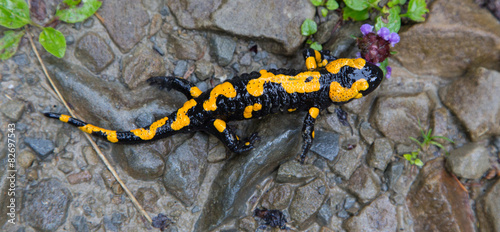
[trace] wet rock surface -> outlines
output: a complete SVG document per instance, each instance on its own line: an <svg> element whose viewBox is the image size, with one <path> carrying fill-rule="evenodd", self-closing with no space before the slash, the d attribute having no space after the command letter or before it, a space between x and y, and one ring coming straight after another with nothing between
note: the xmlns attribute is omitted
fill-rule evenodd
<svg viewBox="0 0 500 232"><path fill-rule="evenodd" d="M431 1L426 22L402 26L400 42L389 62L393 69L392 76L370 95L341 106L348 114L347 120L353 128L343 126L331 107L320 114L315 126L316 138L304 165L296 161L302 145L301 130L305 113L269 115L261 119L228 123L241 138L258 131L260 138L251 152L233 154L215 137L202 132L177 135L154 142L134 145L114 145L98 139L98 144L129 188L150 215L163 215L165 231L261 231L262 220L253 216L256 208L280 211L288 226L299 231L499 231L498 193L499 109L499 23L472 1ZM316 10L309 1L201 1L197 0L165 1L146 0L139 2L128 1L105 1L98 13L80 24L58 24L68 42L66 58L57 59L40 49L43 60L61 93L78 116L85 121L107 129L126 130L147 126L182 106L186 98L178 92L161 90L144 82L152 75L176 75L187 79L204 91L223 81L244 73L272 68L305 69L300 52L306 38L300 35L300 25L306 17L320 21L315 39L339 57L353 57L357 50L351 37L359 35L359 26L364 22L337 22L341 16L338 11L331 11L327 17L315 18ZM123 189L103 164L78 129L44 117L41 112L53 111L67 113L45 82L45 77L27 40L23 40L16 55L0 64L0 129L11 123L16 124L16 224L12 225L1 216L0 231L141 231L150 229L128 198ZM433 140L444 145L443 150L433 145L423 148L407 138L411 136L423 141L420 131L432 128L432 135L450 137L455 143L439 139ZM9 192L7 152L0 153L0 184L3 196ZM422 168L410 164L402 155L419 150L418 156L426 165ZM10 197L0 197L1 213L5 213ZM48 0L47 13L55 11L56 4ZM5 142L10 132L0 130L0 139ZM7 151L8 143L0 143L0 151Z"/></svg>
<svg viewBox="0 0 500 232"><path fill-rule="evenodd" d="M43 231L55 231L66 221L68 213L68 208L72 200L72 196L69 190L58 180L53 178L51 179L45 179L34 185L29 187L24 193L23 206L24 206L23 215L28 224L34 228Z"/></svg>
<svg viewBox="0 0 500 232"><path fill-rule="evenodd" d="M489 136L500 134L500 103L500 73L496 71L480 67L468 73L462 78L456 80L448 86L442 88L439 93L440 97L445 105L455 114L467 129L468 134L473 141L476 141Z"/></svg>
<svg viewBox="0 0 500 232"><path fill-rule="evenodd" d="M406 199L410 211L415 221L414 228L417 231L427 230L436 231L474 231L474 222L472 218L472 210L467 192L463 188L460 183L447 172L444 167L444 163L442 158L438 158L427 163L423 168L412 187Z"/></svg>

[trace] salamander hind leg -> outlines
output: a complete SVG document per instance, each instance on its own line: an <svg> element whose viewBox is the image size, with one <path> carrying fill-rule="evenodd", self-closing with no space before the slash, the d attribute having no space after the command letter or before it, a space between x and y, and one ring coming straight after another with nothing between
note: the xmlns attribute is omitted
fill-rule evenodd
<svg viewBox="0 0 500 232"><path fill-rule="evenodd" d="M257 133L254 133L248 137L243 139L239 139L239 137L235 134L231 128L227 127L226 122L220 119L211 120L207 126L207 131L215 136L221 140L232 152L239 153L248 151L254 148L254 143L259 140Z"/></svg>
<svg viewBox="0 0 500 232"><path fill-rule="evenodd" d="M203 93L202 92L202 91L192 83L186 80L179 78L171 76L160 76L156 77L153 77L147 80L152 85L158 85L161 89L165 89L169 90L173 89L182 93L189 99L196 98Z"/></svg>
<svg viewBox="0 0 500 232"><path fill-rule="evenodd" d="M304 49L303 55L305 62L306 68L309 70L313 70L326 66L328 63L337 59L335 56L331 55L331 52L328 50L323 50L319 51L309 48L305 50Z"/></svg>

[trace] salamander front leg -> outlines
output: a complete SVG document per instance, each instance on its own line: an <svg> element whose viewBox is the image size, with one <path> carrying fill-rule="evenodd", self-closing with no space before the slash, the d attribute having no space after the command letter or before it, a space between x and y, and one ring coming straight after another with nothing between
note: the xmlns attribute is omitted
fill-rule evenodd
<svg viewBox="0 0 500 232"><path fill-rule="evenodd" d="M152 85L158 85L162 89L166 88L168 90L173 89L178 91L182 93L189 99L196 98L203 93L203 92L192 83L186 80L179 78L178 78L171 76L159 76L157 77L153 77L147 80Z"/></svg>
<svg viewBox="0 0 500 232"><path fill-rule="evenodd" d="M329 50L323 50L319 51L309 48L305 50L304 50L303 54L305 61L305 63L307 70L314 70L319 67L323 67L327 65L330 62L337 59L337 58L333 56Z"/></svg>
<svg viewBox="0 0 500 232"><path fill-rule="evenodd" d="M303 164L305 160L307 154L312 145L314 137L314 127L315 121L319 113L319 108L315 107L311 107L304 121L304 123L302 131L303 142L304 142L301 155L300 156L300 162Z"/></svg>
<svg viewBox="0 0 500 232"><path fill-rule="evenodd" d="M254 148L253 144L260 139L255 132L247 138L240 140L238 136L228 127L227 128L226 122L220 119L214 119L216 120L211 120L210 125L207 125L207 132L211 133L222 141L232 152L239 153L243 152L248 151Z"/></svg>

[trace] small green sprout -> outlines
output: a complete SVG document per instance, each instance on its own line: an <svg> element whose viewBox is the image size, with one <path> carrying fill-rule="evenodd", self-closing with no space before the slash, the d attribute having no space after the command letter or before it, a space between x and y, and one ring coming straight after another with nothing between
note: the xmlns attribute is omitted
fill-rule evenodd
<svg viewBox="0 0 500 232"><path fill-rule="evenodd" d="M36 27L40 29L39 42L47 51L57 57L62 58L66 50L66 41L64 35L59 31L51 27L42 26L31 20L29 6L25 0L0 0L0 25L12 29L19 29L28 25ZM51 22L58 20L69 23L81 22L93 15L102 4L102 2L95 0L65 0L57 6L57 10L53 20L48 20ZM0 60L6 60L13 56L16 52L22 37L26 34L24 28L20 30L13 30L5 31L3 36L0 40Z"/></svg>
<svg viewBox="0 0 500 232"><path fill-rule="evenodd" d="M432 129L429 129L426 133L424 130L421 124L419 119L418 122L423 141L421 142L417 139L413 137L409 137L409 139L410 139L417 143L423 150L427 150L427 149L430 145L434 145L438 147L443 150L444 150L444 146L440 143L434 140L438 139L442 139L447 141L451 143L455 143L452 140L446 137L442 136L436 136L432 135ZM445 153L448 154L448 152Z"/></svg>
<svg viewBox="0 0 500 232"><path fill-rule="evenodd" d="M411 165L415 165L419 167L422 167L424 163L418 158L418 157L420 150L419 148L419 150L412 152L410 153L412 154L404 154L403 157L408 161L409 161Z"/></svg>

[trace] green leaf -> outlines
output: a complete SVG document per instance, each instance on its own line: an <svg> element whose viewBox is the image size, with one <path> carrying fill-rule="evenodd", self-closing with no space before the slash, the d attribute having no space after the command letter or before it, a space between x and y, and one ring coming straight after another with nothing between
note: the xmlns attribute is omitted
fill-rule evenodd
<svg viewBox="0 0 500 232"><path fill-rule="evenodd" d="M43 29L42 33L40 33L39 40L40 44L50 53L59 58L65 57L64 56L66 49L66 43L64 35L59 31L55 29L50 27L47 27Z"/></svg>
<svg viewBox="0 0 500 232"><path fill-rule="evenodd" d="M445 140L451 143L454 143L454 141L446 137L442 136L433 136L433 138L436 138Z"/></svg>
<svg viewBox="0 0 500 232"><path fill-rule="evenodd" d="M25 33L24 29L23 31L6 31L5 30L4 35L0 40L0 59L2 60L6 60L8 59L16 53L19 44L22 37Z"/></svg>
<svg viewBox="0 0 500 232"><path fill-rule="evenodd" d="M435 141L430 141L430 144L432 144L442 149L443 150L444 150L444 146L441 144Z"/></svg>
<svg viewBox="0 0 500 232"><path fill-rule="evenodd" d="M368 19L369 17L368 9L367 9L360 11L353 10L353 9L349 7L345 7L344 9L343 7L343 19L346 20L350 18L356 21L362 21Z"/></svg>
<svg viewBox="0 0 500 232"><path fill-rule="evenodd" d="M315 50L320 51L322 50L322 45L316 42L315 42L311 44L310 47L311 48Z"/></svg>
<svg viewBox="0 0 500 232"><path fill-rule="evenodd" d="M329 10L335 10L339 8L339 3L338 5L337 1L333 0L328 0L326 3L326 8Z"/></svg>
<svg viewBox="0 0 500 232"><path fill-rule="evenodd" d="M316 22L310 19L306 19L301 26L301 34L304 36L309 36L317 32L317 26Z"/></svg>
<svg viewBox="0 0 500 232"><path fill-rule="evenodd" d="M410 140L412 140L421 146L422 146L422 143L417 139L413 137L409 137Z"/></svg>
<svg viewBox="0 0 500 232"><path fill-rule="evenodd" d="M416 159L414 162L414 164L418 166L418 167L422 167L424 164L420 159Z"/></svg>
<svg viewBox="0 0 500 232"><path fill-rule="evenodd" d="M83 21L94 14L99 8L102 4L100 1L96 0L82 0L78 7L74 5L73 5L68 8L65 9L61 9L61 5L59 5L55 15L59 17L59 20L69 23L74 23Z"/></svg>
<svg viewBox="0 0 500 232"><path fill-rule="evenodd" d="M69 6L74 6L78 5L81 1L82 0L64 0L63 3L67 4Z"/></svg>
<svg viewBox="0 0 500 232"><path fill-rule="evenodd" d="M322 5L323 1L321 0L310 0L313 5L317 7Z"/></svg>
<svg viewBox="0 0 500 232"><path fill-rule="evenodd" d="M328 14L328 10L327 9L322 7L321 9L321 13L323 17L326 17Z"/></svg>
<svg viewBox="0 0 500 232"><path fill-rule="evenodd" d="M385 6L382 10L387 12L382 12L382 14L376 18L375 30L377 31L381 29L380 28L384 27L388 28L391 32L395 32L395 33L399 32L401 25L400 8L399 6L395 6L395 7L388 9L390 10L386 10ZM384 15L388 16L385 18L382 16Z"/></svg>
<svg viewBox="0 0 500 232"><path fill-rule="evenodd" d="M412 159L412 155L410 154L404 154L403 156L406 160L411 161Z"/></svg>
<svg viewBox="0 0 500 232"><path fill-rule="evenodd" d="M356 11L362 11L369 8L370 5L368 0L344 0L345 4L350 8Z"/></svg>
<svg viewBox="0 0 500 232"><path fill-rule="evenodd" d="M424 19L423 15L430 11L427 8L427 6L425 0L410 0L408 6L408 10L406 14L405 15L414 21L421 22L425 21L425 17Z"/></svg>
<svg viewBox="0 0 500 232"><path fill-rule="evenodd" d="M29 13L29 7L27 3L23 0L0 0L0 25L8 28L13 29L19 28L31 22Z"/></svg>

